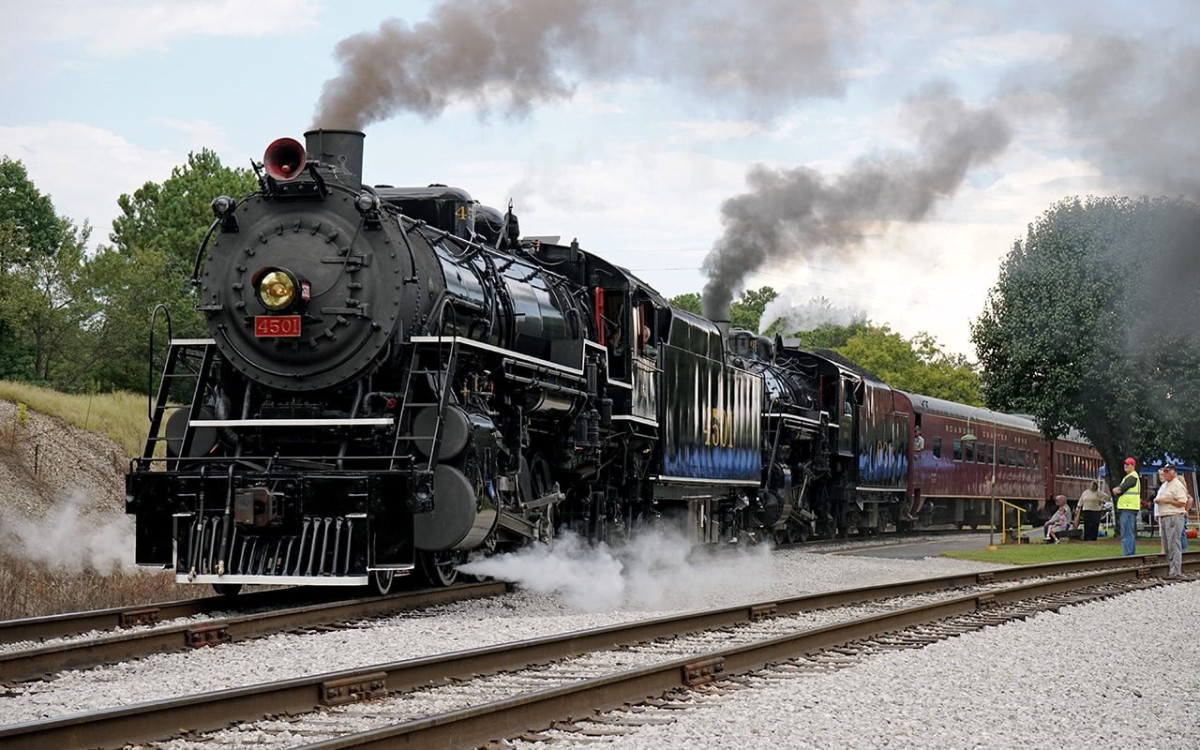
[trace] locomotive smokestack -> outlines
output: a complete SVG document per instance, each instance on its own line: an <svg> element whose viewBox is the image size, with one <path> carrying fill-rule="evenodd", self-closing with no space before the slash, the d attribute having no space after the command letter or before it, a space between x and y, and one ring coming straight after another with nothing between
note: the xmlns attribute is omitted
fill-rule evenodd
<svg viewBox="0 0 1200 750"><path fill-rule="evenodd" d="M360 187L362 178L364 133L356 130L313 129L305 133L307 153L309 157L323 163L336 166L356 178Z"/></svg>

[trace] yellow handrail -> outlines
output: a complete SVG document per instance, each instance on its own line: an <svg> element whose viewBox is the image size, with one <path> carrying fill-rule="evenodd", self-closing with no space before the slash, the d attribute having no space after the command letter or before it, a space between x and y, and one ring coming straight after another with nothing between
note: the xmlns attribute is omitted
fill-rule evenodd
<svg viewBox="0 0 1200 750"><path fill-rule="evenodd" d="M1003 506L1007 506L1013 509L1016 513L1015 542L1020 544L1020 530L1022 526L1022 515L1025 511L1022 507L1002 499L996 498ZM1001 544L1008 544L1007 535L1007 525L1004 521L1004 513L1002 508L1001 517Z"/></svg>

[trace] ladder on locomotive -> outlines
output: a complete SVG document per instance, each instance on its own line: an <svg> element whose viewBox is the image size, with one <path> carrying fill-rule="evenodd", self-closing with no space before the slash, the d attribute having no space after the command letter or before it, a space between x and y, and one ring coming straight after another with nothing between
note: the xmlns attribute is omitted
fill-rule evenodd
<svg viewBox="0 0 1200 750"><path fill-rule="evenodd" d="M177 339L170 342L155 402L150 414L150 425L140 465L141 470L149 470L157 444L168 440L169 436L160 434L163 424L163 418L167 410L188 407L190 415L198 414L215 354L215 341L211 339ZM170 403L170 396L175 384L194 380L190 406L182 403ZM185 432L177 456L186 456L191 447L194 431L189 427Z"/></svg>
<svg viewBox="0 0 1200 750"><path fill-rule="evenodd" d="M458 344L456 337L447 341L440 338L435 341L411 343L411 353L402 389L403 400L397 420L390 468L394 470L403 445L407 443L414 448L421 442L429 442L425 466L413 466L413 472L431 475L435 467L441 441L444 411L449 403L451 389L457 367ZM425 407L434 407L436 411L432 435L420 436L413 434L413 424L418 412ZM417 401L418 388L417 384L422 377L438 384L433 390L435 401Z"/></svg>

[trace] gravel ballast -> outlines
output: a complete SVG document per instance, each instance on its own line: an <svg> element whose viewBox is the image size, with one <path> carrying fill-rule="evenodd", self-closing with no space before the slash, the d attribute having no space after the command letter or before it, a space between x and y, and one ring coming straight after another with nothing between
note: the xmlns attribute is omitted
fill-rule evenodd
<svg viewBox="0 0 1200 750"><path fill-rule="evenodd" d="M1195 624L1200 621L1200 583L1190 582L1146 590L968 634L916 650L884 653L855 668L770 681L756 688L730 693L692 710L678 712L677 722L649 727L600 745L611 750L777 749L888 749L1101 748L1108 750L1138 750L1200 747L1200 642ZM536 748L543 743L514 743L517 748Z"/></svg>
<svg viewBox="0 0 1200 750"><path fill-rule="evenodd" d="M620 748L800 748L1197 747L1187 729L1200 724L1200 678L1187 659L1200 645L1188 624L1200 620L1200 583L1185 583L1138 593L960 637L916 651L892 652L840 672L776 681L707 701L705 706L678 713L678 722L587 745ZM13 686L0 701L0 723L14 723L123 703L132 703L256 683L571 631L706 607L989 569L996 566L941 558L904 560L790 550L767 554L763 548L744 554L719 557L649 576L627 566L618 580L596 578L594 560L578 578L567 561L538 560L539 576L526 582L539 589L497 599L461 603L369 623L369 627L308 635L284 635L60 675L51 681ZM1146 634L1171 633L1172 644L1156 645ZM620 601L619 606L600 612L590 605ZM1078 727L1072 719L1092 718Z"/></svg>

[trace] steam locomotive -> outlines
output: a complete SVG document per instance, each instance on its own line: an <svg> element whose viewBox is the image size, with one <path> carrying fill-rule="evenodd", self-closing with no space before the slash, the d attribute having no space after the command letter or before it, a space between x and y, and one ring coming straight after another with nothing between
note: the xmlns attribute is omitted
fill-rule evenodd
<svg viewBox="0 0 1200 750"><path fill-rule="evenodd" d="M745 331L735 331L675 307L637 277L572 243L522 237L516 215L482 206L464 191L439 185L411 189L362 183L363 133L314 129L304 143L280 138L266 149L254 194L213 200L214 217L197 255L193 279L210 338L170 341L143 455L132 462L127 478L127 512L136 517L136 561L173 569L177 578L233 594L244 584L370 585L386 594L400 577L417 572L437 585L451 585L467 555L509 549L568 530L611 543L652 524L674 524L698 545L908 528L913 495L910 436L918 417L910 399L841 361Z"/></svg>

